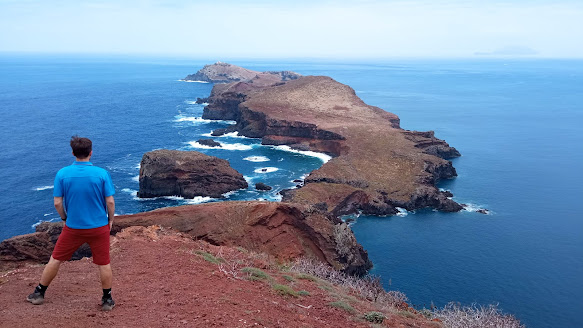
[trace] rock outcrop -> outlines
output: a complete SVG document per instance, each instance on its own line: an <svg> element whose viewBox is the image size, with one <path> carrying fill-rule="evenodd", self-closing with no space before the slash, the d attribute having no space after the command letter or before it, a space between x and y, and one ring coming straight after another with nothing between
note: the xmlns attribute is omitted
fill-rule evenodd
<svg viewBox="0 0 583 328"><path fill-rule="evenodd" d="M243 176L232 168L226 160L193 151L161 150L156 150L144 154L140 165L139 186L138 197L149 198L163 196L180 196L186 198L193 198L197 196L207 196L219 199L226 192L249 187Z"/></svg>
<svg viewBox="0 0 583 328"><path fill-rule="evenodd" d="M265 183L260 182L255 184L255 188L258 190L265 191L271 190L273 188L270 186L265 184Z"/></svg>
<svg viewBox="0 0 583 328"><path fill-rule="evenodd" d="M44 263L48 262L58 238L64 226L63 222L54 223L44 222L36 227L36 232L29 234L16 236L0 242L0 271L14 268L26 263ZM72 260L77 260L82 258L91 256L91 250L87 244L83 244L72 256Z"/></svg>
<svg viewBox="0 0 583 328"><path fill-rule="evenodd" d="M241 81L214 86L203 114L204 119L234 120L238 122L222 133L236 131L247 137L261 138L263 144L278 145L288 145L295 149L323 152L335 157L319 169L310 173L300 188L284 191L283 201L303 204L324 206L334 216L360 211L366 214L381 215L390 215L398 213L398 207L410 210L429 207L444 211L459 211L463 207L435 187L439 180L452 178L457 175L455 169L447 159L460 156L459 152L444 141L435 137L433 131L421 132L402 130L398 117L377 107L366 105L355 93L353 89L324 76L308 76L286 81L282 79L274 82L273 77L256 76L253 80L246 82Z"/></svg>
<svg viewBox="0 0 583 328"><path fill-rule="evenodd" d="M217 142L212 139L198 139L197 141L199 144L211 147L222 147L222 145L218 142Z"/></svg>
<svg viewBox="0 0 583 328"><path fill-rule="evenodd" d="M239 202L228 201L224 202L165 208L139 214L117 216L112 230L112 235L128 227L157 225L174 229L187 234L193 239L206 241L214 245L237 246L268 254L282 261L290 261L300 257L310 257L328 263L334 268L350 274L364 275L372 266L368 256L345 223L338 219L320 212L313 208L284 203L266 202ZM64 223L46 223L38 226L36 233L11 238L0 243L0 271L15 267L23 263L47 263ZM84 245L75 255L74 259L92 255Z"/></svg>
<svg viewBox="0 0 583 328"><path fill-rule="evenodd" d="M185 81L199 81L215 83L225 83L241 81L249 82L258 76L263 76L263 78L273 79L275 81L283 80L284 81L296 79L302 75L289 71L283 71L277 72L273 71L263 72L254 71L237 66L226 63L218 62L211 65L206 65L200 70L194 74L191 74L184 78Z"/></svg>

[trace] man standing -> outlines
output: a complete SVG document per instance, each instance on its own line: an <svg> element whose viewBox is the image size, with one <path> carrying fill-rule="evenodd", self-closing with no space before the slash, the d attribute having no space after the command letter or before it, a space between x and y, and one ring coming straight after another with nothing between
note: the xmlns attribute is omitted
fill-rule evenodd
<svg viewBox="0 0 583 328"><path fill-rule="evenodd" d="M102 310L109 311L114 307L115 303L111 296L112 278L112 272L110 264L110 232L114 217L115 204L113 196L115 192L113 184L109 174L106 170L95 166L89 161L92 155L92 143L89 139L72 136L70 143L72 151L77 160L71 165L58 170L54 183L54 205L61 218L65 223L61 234L58 239L51 257L42 274L40 282L32 294L27 297L27 301L33 304L38 305L43 303L46 289L57 274L62 261L70 260L73 254L83 243L87 242L91 249L94 263L98 265L103 291L103 295L101 303Z"/></svg>

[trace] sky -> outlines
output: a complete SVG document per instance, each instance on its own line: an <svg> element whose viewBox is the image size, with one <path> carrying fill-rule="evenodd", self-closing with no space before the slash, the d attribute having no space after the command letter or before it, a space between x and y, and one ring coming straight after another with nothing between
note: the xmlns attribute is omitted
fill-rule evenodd
<svg viewBox="0 0 583 328"><path fill-rule="evenodd" d="M270 1L264 0L163 1L151 0L0 0L0 52L119 54L163 55L196 57L281 58L382 58L405 57L508 57L583 58L583 0L432 0L387 1L373 0L311 0Z"/></svg>

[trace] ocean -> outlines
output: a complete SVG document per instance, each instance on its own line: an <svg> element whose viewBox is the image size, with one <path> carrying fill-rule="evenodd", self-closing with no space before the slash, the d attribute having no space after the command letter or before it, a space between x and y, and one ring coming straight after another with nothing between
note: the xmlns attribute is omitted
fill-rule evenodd
<svg viewBox="0 0 583 328"><path fill-rule="evenodd" d="M256 70L292 70L304 75L326 75L351 86L366 103L400 115L402 128L423 131L430 130L459 150L463 156L453 160L459 177L440 183L439 187L454 192L456 202L468 204L470 211L447 213L423 210L392 217L360 216L351 227L375 265L370 273L381 276L386 288L403 291L417 307L442 306L453 300L465 305L498 303L503 311L514 315L529 327L583 327L583 219L578 205L583 196L583 130L583 61L572 60L496 59L462 60L387 60L375 62L283 60L261 61L239 60L230 63ZM140 159L145 152L160 148L195 150L226 159L250 181L250 188L226 194L223 200L258 199L279 200L278 191L296 186L294 182L320 166L328 159L318 154L294 152L284 148L259 145L261 141L232 134L217 138L223 149L206 149L195 142L217 128L227 126L233 122L201 120L203 105L195 104L196 97L207 97L213 84L182 82L182 78L213 61L138 57L7 55L0 55L0 207L0 240L32 232L39 222L60 220L52 204L52 183L57 170L73 162L68 143L72 135L88 136L94 142L93 164L109 169L116 188L116 214L136 213L162 207L221 200L199 197L193 200L171 197L142 200L136 198ZM253 185L261 181L275 188L268 192L255 191ZM492 212L487 216L470 210L485 207Z"/></svg>

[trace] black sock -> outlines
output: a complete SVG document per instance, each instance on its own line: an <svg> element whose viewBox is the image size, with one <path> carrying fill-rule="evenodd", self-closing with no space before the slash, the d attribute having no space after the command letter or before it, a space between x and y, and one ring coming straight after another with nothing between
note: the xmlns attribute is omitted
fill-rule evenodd
<svg viewBox="0 0 583 328"><path fill-rule="evenodd" d="M37 291L44 297L46 291L48 287L49 286L45 286L39 283L39 284L35 289L35 291Z"/></svg>
<svg viewBox="0 0 583 328"><path fill-rule="evenodd" d="M103 297L101 298L105 299L108 299L112 297L111 294L111 288L107 289L103 289Z"/></svg>

